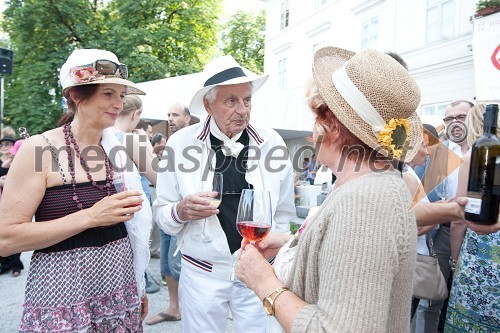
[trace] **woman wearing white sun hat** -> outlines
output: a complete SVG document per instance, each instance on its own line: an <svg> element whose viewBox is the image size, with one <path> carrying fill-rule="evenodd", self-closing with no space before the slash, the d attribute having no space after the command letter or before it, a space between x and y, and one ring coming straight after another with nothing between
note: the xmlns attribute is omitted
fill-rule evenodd
<svg viewBox="0 0 500 333"><path fill-rule="evenodd" d="M27 282L24 310L21 320L20 332L56 332L123 331L142 332L142 320L147 312L147 299L144 295L144 272L149 259L148 241L151 224L151 212L148 204L142 205L144 194L140 191L125 191L117 194L112 179L117 167L124 167L129 160L110 129L123 107L123 97L128 94L145 94L142 90L129 80L127 68L109 51L93 49L77 49L70 55L60 72L60 81L71 112L62 120L63 126L29 138L23 143L12 165L0 206L0 251L2 255L18 252L34 250ZM125 170L137 176L135 170ZM31 223L33 215L36 222Z"/></svg>

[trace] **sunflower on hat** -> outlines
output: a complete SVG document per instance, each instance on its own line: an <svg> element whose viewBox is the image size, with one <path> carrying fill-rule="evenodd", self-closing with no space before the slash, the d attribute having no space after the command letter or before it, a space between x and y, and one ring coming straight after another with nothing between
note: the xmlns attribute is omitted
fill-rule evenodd
<svg viewBox="0 0 500 333"><path fill-rule="evenodd" d="M398 119L392 118L384 127L378 134L378 138L377 140L384 149L388 151L389 154L399 159L403 153L403 148L408 144L410 131L411 128L409 119Z"/></svg>

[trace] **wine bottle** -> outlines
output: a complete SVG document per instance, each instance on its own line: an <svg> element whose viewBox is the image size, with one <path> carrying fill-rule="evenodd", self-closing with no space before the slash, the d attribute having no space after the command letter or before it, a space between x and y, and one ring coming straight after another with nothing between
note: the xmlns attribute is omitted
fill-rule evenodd
<svg viewBox="0 0 500 333"><path fill-rule="evenodd" d="M497 222L499 210L500 196L500 141L496 135L498 114L498 104L487 104L484 116L484 134L472 145L467 194L468 202L465 208L465 218L470 221L480 224L493 224Z"/></svg>

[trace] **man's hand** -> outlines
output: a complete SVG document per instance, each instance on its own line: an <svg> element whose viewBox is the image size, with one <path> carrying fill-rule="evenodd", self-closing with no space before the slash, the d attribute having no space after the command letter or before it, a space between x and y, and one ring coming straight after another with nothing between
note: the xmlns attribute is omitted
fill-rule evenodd
<svg viewBox="0 0 500 333"><path fill-rule="evenodd" d="M218 193L214 192L202 192L195 194L191 194L187 196L178 203L176 207L179 218L184 221L191 220L197 220L204 219L211 216L219 213L219 210L210 204L209 197L213 197Z"/></svg>
<svg viewBox="0 0 500 333"><path fill-rule="evenodd" d="M496 223L488 225L480 224L475 223L467 220L465 220L464 213L464 207L467 203L468 199L465 197L460 197L456 199L456 201L461 206L462 212L462 218L469 228L476 232L478 234L482 235L494 233L500 231L500 220L497 216L497 220Z"/></svg>

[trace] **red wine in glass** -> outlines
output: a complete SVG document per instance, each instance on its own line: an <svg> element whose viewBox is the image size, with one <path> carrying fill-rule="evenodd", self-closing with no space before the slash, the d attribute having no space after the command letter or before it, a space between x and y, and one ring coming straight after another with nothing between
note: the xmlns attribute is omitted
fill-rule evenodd
<svg viewBox="0 0 500 333"><path fill-rule="evenodd" d="M237 223L237 228L239 232L244 238L253 243L261 240L267 236L271 229L271 225L256 224L250 221L242 221Z"/></svg>
<svg viewBox="0 0 500 333"><path fill-rule="evenodd" d="M248 240L249 242L254 243L265 238L271 229L272 212L270 192L265 190L245 189L242 192L239 203L236 221L237 229L241 236Z"/></svg>

